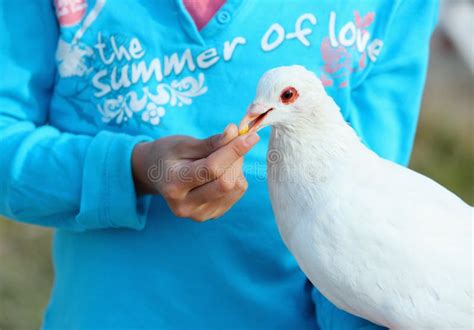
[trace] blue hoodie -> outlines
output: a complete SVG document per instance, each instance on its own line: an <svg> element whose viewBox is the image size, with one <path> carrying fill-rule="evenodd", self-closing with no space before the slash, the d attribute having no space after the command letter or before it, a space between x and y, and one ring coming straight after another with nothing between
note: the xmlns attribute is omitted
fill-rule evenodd
<svg viewBox="0 0 474 330"><path fill-rule="evenodd" d="M119 329L123 328L204 329L338 329L373 328L377 327L337 309L313 288L281 241L273 217L265 180L265 158L269 131L261 131L262 141L246 156L245 173L250 185L246 195L225 215L216 221L199 223L174 217L161 196L137 197L131 173L131 152L137 143L176 134L184 134L202 138L221 132L229 122L239 122L254 94L258 79L268 68L299 63L316 72L341 108L345 118L357 131L365 143L382 157L407 165L413 142L427 65L429 40L437 18L437 0L390 0L252 1L228 0L200 33L180 0L0 0L0 213L12 219L55 229L53 253L55 280L43 325L44 329Z"/></svg>

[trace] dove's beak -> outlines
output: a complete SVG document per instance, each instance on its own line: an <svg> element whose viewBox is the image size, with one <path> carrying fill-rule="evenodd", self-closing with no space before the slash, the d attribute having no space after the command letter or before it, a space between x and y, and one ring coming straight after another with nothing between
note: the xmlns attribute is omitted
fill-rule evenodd
<svg viewBox="0 0 474 330"><path fill-rule="evenodd" d="M255 132L262 128L261 125L268 114L274 109L273 107L269 108L262 104L254 102L249 107L246 114L242 120L239 127L239 135L247 134L245 133L250 132Z"/></svg>

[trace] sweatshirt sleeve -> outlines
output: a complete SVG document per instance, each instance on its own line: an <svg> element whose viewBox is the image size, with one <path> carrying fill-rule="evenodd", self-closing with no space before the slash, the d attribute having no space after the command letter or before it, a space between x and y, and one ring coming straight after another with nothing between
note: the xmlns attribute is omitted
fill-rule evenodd
<svg viewBox="0 0 474 330"><path fill-rule="evenodd" d="M80 231L91 229L118 227L141 229L144 225L149 197L137 198L134 188L131 167L131 153L136 144L150 138L103 131L95 136L79 135L62 132L48 124L49 105L56 73L55 52L58 39L58 28L51 0L24 1L0 0L0 118L0 214L12 219L38 225Z"/></svg>
<svg viewBox="0 0 474 330"><path fill-rule="evenodd" d="M350 103L348 120L361 137L363 142L382 157L407 166L413 145L428 64L428 58L431 35L435 27L438 15L438 0L401 0L390 17L387 29L383 37L384 45L381 53L365 80L353 89Z"/></svg>

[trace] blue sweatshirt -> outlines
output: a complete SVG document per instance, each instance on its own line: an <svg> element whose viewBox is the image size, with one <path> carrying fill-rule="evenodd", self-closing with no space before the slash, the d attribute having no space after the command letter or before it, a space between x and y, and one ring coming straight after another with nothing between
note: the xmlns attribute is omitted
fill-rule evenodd
<svg viewBox="0 0 474 330"><path fill-rule="evenodd" d="M228 123L239 121L254 96L258 78L267 70L280 65L301 64L317 73L349 122L357 130L364 142L381 156L407 165L414 137L427 65L429 40L438 13L436 0L386 0L256 1L228 0L200 33L180 0L42 0L28 1L0 0L0 213L14 220L55 228L53 255L55 274L54 286L44 320L43 329L219 329L230 328L253 329L371 329L377 327L337 309L313 288L282 243L273 218L265 180L265 159L269 130L261 131L262 141L247 155L244 168L250 187L242 199L222 218L202 224L174 217L161 196L137 197L131 173L131 152L137 143L180 133L201 138L221 132Z"/></svg>

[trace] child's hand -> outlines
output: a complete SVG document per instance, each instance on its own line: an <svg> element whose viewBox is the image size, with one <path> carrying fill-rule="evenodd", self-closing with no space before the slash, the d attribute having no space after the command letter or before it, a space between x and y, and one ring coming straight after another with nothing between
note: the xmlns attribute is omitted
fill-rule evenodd
<svg viewBox="0 0 474 330"><path fill-rule="evenodd" d="M259 136L255 133L238 137L238 128L232 124L227 127L224 133L201 140L186 136L173 136L156 140L156 141L137 145L132 155L132 167L137 193L161 194L166 200L170 208L176 216L188 218L198 221L203 221L221 216L237 202L246 190L248 184L242 173L243 156L259 141Z"/></svg>

